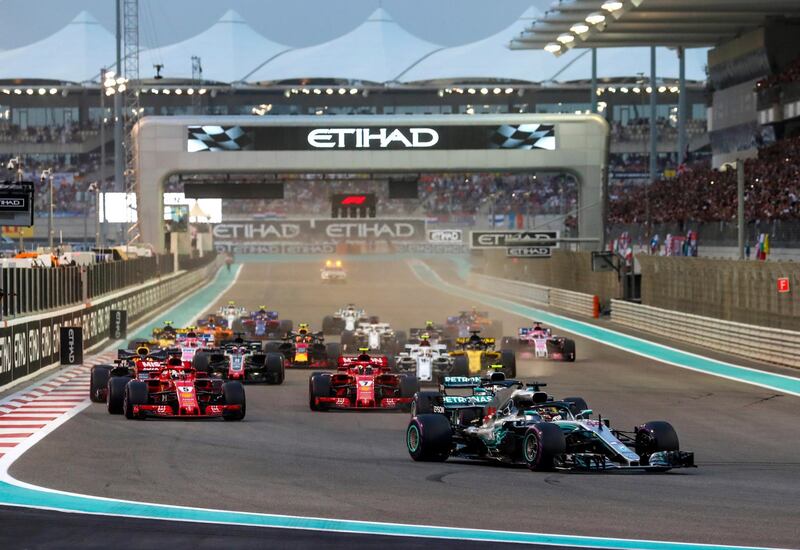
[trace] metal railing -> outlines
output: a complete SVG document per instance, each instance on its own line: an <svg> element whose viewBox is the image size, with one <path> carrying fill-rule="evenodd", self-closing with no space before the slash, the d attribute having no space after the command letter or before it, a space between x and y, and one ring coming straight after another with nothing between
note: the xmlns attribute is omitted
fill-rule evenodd
<svg viewBox="0 0 800 550"><path fill-rule="evenodd" d="M596 317L598 313L598 297L593 295L527 283L480 274L471 273L469 277L469 284L476 288L508 299L540 305L547 305L585 316Z"/></svg>
<svg viewBox="0 0 800 550"><path fill-rule="evenodd" d="M612 300L611 319L615 323L645 332L678 340L688 344L697 345L704 348L761 361L800 368L800 332L750 325L631 303L619 300Z"/></svg>
<svg viewBox="0 0 800 550"><path fill-rule="evenodd" d="M81 266L42 267L28 268L1 268L0 273L0 297L2 318L6 319L33 314L83 303L116 291L162 277L174 272L174 259L170 254L150 257ZM201 258L179 257L180 270L193 270L208 264L214 260L216 254L210 253Z"/></svg>

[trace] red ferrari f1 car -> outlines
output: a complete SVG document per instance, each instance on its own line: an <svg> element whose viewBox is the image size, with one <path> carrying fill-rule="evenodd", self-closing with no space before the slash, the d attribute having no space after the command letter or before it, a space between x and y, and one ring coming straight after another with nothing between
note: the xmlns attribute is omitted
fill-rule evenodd
<svg viewBox="0 0 800 550"><path fill-rule="evenodd" d="M206 373L198 372L190 367L186 367L176 358L170 358L164 367L157 371L150 371L147 379L138 379L125 376L112 376L108 382L108 409L111 414L123 414L129 419L144 419L148 417L197 419L202 418L222 418L229 421L236 421L244 419L246 408L244 388L239 381L224 382L210 379Z"/></svg>
<svg viewBox="0 0 800 550"><path fill-rule="evenodd" d="M309 407L315 411L324 411L329 409L374 410L387 409L391 410L408 409L414 395L419 388L416 376L390 372L387 356L371 356L362 350L359 356L341 356L338 361L338 370L333 373L313 373L309 380Z"/></svg>

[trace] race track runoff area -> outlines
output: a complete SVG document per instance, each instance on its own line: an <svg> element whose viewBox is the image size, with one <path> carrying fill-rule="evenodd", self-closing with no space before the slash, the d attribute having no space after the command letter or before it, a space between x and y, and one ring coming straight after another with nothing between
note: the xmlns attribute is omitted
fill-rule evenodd
<svg viewBox="0 0 800 550"><path fill-rule="evenodd" d="M283 386L247 386L247 417L242 423L158 421L135 422L107 414L104 405L88 403L86 367L60 371L0 401L0 504L43 509L25 512L20 508L0 510L4 514L52 523L48 510L86 511L86 529L104 520L102 516L126 516L147 530L151 519L219 523L257 529L268 540L355 544L363 539L325 539L331 536L435 537L479 541L478 547L500 541L575 548L685 549L731 546L789 548L800 547L800 466L797 424L798 397L778 387L763 387L676 366L587 337L575 325L578 360L573 364L538 361L520 361L520 378L547 382L549 394L583 396L594 410L623 430L648 420L666 419L675 426L683 449L695 451L698 468L657 475L534 473L526 469L452 460L442 463L415 463L408 456L404 439L408 413L313 413L307 405L308 371L289 371ZM461 290L456 264L441 260L423 265L406 257L349 258L349 283L325 287L319 280L320 259L286 258L276 262L257 257L228 274L223 270L212 283L155 320L184 324L232 299L251 310L263 304L280 312L281 317L319 327L322 317L351 302L403 330L477 305L503 321L506 335L531 320L489 295ZM400 539L413 546L422 539Z"/></svg>

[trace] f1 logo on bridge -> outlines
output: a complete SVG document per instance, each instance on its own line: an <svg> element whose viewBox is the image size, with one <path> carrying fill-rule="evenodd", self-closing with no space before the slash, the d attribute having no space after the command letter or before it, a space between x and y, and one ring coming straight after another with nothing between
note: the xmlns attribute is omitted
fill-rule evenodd
<svg viewBox="0 0 800 550"><path fill-rule="evenodd" d="M777 279L777 293L790 293L790 282L788 277L781 277Z"/></svg>

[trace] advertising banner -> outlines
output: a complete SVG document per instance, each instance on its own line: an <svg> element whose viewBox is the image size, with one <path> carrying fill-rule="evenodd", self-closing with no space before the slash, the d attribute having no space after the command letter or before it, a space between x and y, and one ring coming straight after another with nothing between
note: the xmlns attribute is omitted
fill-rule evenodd
<svg viewBox="0 0 800 550"><path fill-rule="evenodd" d="M263 151L404 150L474 150L497 149L520 150L556 150L556 126L552 124L504 124L456 126L400 125L385 126L357 125L325 128L305 126L187 126L187 152Z"/></svg>
<svg viewBox="0 0 800 550"><path fill-rule="evenodd" d="M518 246L557 246L559 235L559 231L536 231L514 230L492 230L488 231L470 231L470 245L471 249L504 248L511 245Z"/></svg>
<svg viewBox="0 0 800 550"><path fill-rule="evenodd" d="M111 340L125 339L127 336L127 311L125 310L114 309L110 311L109 330L109 336Z"/></svg>
<svg viewBox="0 0 800 550"><path fill-rule="evenodd" d="M60 361L61 365L81 365L83 362L83 334L82 327L68 326L60 328Z"/></svg>
<svg viewBox="0 0 800 550"><path fill-rule="evenodd" d="M215 243L227 247L255 243L286 243L291 242L322 243L349 241L385 240L394 241L424 241L426 237L425 219L386 219L370 218L358 219L334 218L310 220L277 220L234 222L222 223L214 226L213 231Z"/></svg>

